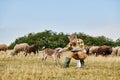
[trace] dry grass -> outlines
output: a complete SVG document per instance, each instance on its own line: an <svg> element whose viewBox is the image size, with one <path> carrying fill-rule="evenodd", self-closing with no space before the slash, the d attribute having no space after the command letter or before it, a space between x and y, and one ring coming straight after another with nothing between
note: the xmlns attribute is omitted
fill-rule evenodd
<svg viewBox="0 0 120 80"><path fill-rule="evenodd" d="M52 59L50 58L47 59L47 63L46 67L43 68L41 62L41 52L39 52L39 54L35 56L32 54L26 57L24 57L21 53L19 56L15 56L13 57L9 55L10 51L7 51L7 54L3 52L0 52L0 80L119 80L120 78L120 57L103 57L99 56L99 57L90 56L89 55L85 61L85 67L83 68L77 68L76 65L76 60L72 59L71 64L70 62L70 67L65 69L61 67L56 67L53 65L54 63ZM64 54L60 60L60 63L63 65L65 58L65 56L69 54L68 52L66 53L64 53Z"/></svg>

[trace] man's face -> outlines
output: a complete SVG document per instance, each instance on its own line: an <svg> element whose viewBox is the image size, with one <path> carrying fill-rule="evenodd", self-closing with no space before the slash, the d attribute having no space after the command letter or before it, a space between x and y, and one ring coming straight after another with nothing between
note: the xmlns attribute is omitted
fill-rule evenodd
<svg viewBox="0 0 120 80"><path fill-rule="evenodd" d="M77 39L75 38L70 38L70 42L72 45L76 45L77 41Z"/></svg>

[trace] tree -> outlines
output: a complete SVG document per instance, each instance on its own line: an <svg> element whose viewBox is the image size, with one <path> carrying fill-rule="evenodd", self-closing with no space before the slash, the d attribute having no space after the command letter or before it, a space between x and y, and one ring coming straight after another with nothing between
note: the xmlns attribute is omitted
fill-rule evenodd
<svg viewBox="0 0 120 80"><path fill-rule="evenodd" d="M40 50L44 47L49 48L53 48L62 47L62 48L66 46L69 42L68 35L71 35L69 34L64 34L63 32L57 33L50 30L44 30L46 31L35 33L29 33L29 34L22 37L20 37L14 41L14 42L10 44L9 49L13 49L13 48L16 44L23 43L28 43L30 45L34 44L38 45ZM107 45L111 46L120 45L120 38L115 42L110 39L103 36L94 37L87 35L83 33L73 33L75 34L79 37L78 38L84 39L83 40L86 46L87 45L94 45L98 46Z"/></svg>

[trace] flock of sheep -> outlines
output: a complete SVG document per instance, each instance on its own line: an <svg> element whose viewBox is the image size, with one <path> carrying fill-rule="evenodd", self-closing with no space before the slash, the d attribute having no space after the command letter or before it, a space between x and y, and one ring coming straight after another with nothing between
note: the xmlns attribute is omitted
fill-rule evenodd
<svg viewBox="0 0 120 80"><path fill-rule="evenodd" d="M26 56L31 53L38 54L39 48L37 45L32 45L30 46L26 43L19 43L21 44L16 44L13 49L11 53L9 54L13 56L17 55L21 52L23 52L25 56ZM42 62L44 66L45 64L45 62L48 56L51 56L54 60L55 61L55 65L58 65L59 63L59 61L58 61L60 58L62 52L60 52L58 51L63 49L61 48L52 49L50 48L43 48ZM5 44L0 44L0 51L6 51L7 49L7 45Z"/></svg>
<svg viewBox="0 0 120 80"><path fill-rule="evenodd" d="M99 56L97 55L108 56L108 55L115 56L120 56L120 46L114 47L109 46L105 45L101 46L85 46L86 54L88 55L92 55ZM10 54L10 55L14 56L19 54L21 51L24 52L25 57L26 56L31 53L34 52L32 53L37 54L39 50L38 46L36 45L32 45L30 46L26 43L22 43L20 44L16 44L13 49L11 53ZM45 65L45 62L48 56L50 56L54 59L55 63L55 65L58 65L59 63L59 61L58 61L62 53L63 52L60 52L58 51L63 49L61 48L52 49L50 48L45 48L44 50L43 48L42 61L43 65ZM6 44L0 44L0 51L7 51L8 48Z"/></svg>
<svg viewBox="0 0 120 80"><path fill-rule="evenodd" d="M86 53L89 55L97 55L95 56L101 55L105 56L109 55L116 56L120 56L120 46L114 47L109 46L105 45L101 46L85 46ZM15 55L19 55L17 54L20 53L22 51L23 51L25 56L27 56L27 54L33 52L35 54L37 54L39 50L38 46L36 45L32 45L30 46L26 43L22 43L20 44L16 44L14 47L14 48L10 54L13 56ZM6 44L0 44L0 51L7 51L8 48ZM51 51L47 51L47 53L51 53ZM58 51L60 49L59 47Z"/></svg>
<svg viewBox="0 0 120 80"><path fill-rule="evenodd" d="M86 53L89 55L97 55L95 56L101 55L105 56L109 55L116 56L120 56L120 46L114 47L109 46L105 45L101 46L85 46ZM27 56L27 54L33 52L35 54L37 54L39 50L37 45L31 45L31 46L26 43L22 43L20 44L16 44L13 49L11 53L9 54L13 55L11 56L18 55L18 52L19 54L22 50L23 51L25 56ZM0 44L0 51L7 51L8 48L6 44ZM50 53L52 52L50 51L48 50L47 53L51 52ZM60 50L60 49L61 48L57 49Z"/></svg>
<svg viewBox="0 0 120 80"><path fill-rule="evenodd" d="M86 49L88 55L92 55L99 56L97 55L108 56L108 55L115 56L120 56L120 46L114 47L109 46L105 45L101 46L87 46Z"/></svg>
<svg viewBox="0 0 120 80"><path fill-rule="evenodd" d="M22 43L20 44L16 44L14 47L14 48L10 54L10 55L15 56L13 55L18 55L18 53L22 52L20 51L24 52L24 55L27 56L27 54L33 52L35 54L39 53L38 52L38 46L36 45L32 45L30 46L26 43ZM8 48L9 47L5 44L0 44L0 51L5 51L6 52Z"/></svg>

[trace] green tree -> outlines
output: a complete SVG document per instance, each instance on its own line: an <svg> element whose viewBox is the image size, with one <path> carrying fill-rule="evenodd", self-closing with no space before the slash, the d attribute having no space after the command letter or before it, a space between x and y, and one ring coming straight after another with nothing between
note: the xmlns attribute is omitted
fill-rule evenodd
<svg viewBox="0 0 120 80"><path fill-rule="evenodd" d="M68 36L71 34L65 34L62 32L59 33L51 31L52 30L44 30L46 31L35 33L29 33L29 34L22 37L20 37L14 41L14 42L10 44L9 49L13 49L13 48L16 44L23 43L28 43L30 45L34 44L38 45L40 50L43 48L41 47L52 48L62 47L62 48L66 46L69 42ZM93 45L100 46L105 45L114 46L119 45L120 47L120 38L115 42L112 40L103 36L94 37L87 35L83 33L72 33L75 34L79 37L78 38L84 39L83 40L86 46L87 45Z"/></svg>

